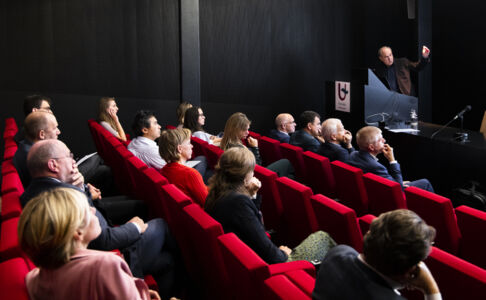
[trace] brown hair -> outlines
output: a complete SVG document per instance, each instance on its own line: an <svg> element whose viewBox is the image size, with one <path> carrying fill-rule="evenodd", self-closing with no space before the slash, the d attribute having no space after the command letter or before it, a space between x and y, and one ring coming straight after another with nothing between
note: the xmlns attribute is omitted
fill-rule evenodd
<svg viewBox="0 0 486 300"><path fill-rule="evenodd" d="M112 117L108 114L107 109L108 108L111 101L115 101L115 97L103 97L99 99L98 119L99 122L103 121L108 123L114 130L118 132L117 130L117 126L115 122Z"/></svg>
<svg viewBox="0 0 486 300"><path fill-rule="evenodd" d="M185 128L177 128L179 129L165 130L163 131L159 139L159 150L160 156L168 162L176 162L180 160L180 154L177 147L187 140L190 140L191 136L190 130Z"/></svg>
<svg viewBox="0 0 486 300"><path fill-rule="evenodd" d="M251 122L246 115L240 112L238 112L231 115L228 119L225 126L224 131L223 137L220 144L221 149L225 150L231 147L236 144L242 144L240 138L240 132L246 130L251 123Z"/></svg>
<svg viewBox="0 0 486 300"><path fill-rule="evenodd" d="M186 111L193 106L191 103L184 101L178 105L176 112L179 124L184 124L184 120L185 114Z"/></svg>

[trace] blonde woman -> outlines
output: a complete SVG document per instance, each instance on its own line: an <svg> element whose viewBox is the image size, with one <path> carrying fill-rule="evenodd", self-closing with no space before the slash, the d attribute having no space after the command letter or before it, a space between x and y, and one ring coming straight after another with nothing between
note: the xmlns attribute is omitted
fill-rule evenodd
<svg viewBox="0 0 486 300"><path fill-rule="evenodd" d="M99 102L99 106L98 121L102 126L116 137L125 142L128 140L122 126L117 115L118 110L119 110L115 101L115 98L111 97L102 97Z"/></svg>
<svg viewBox="0 0 486 300"><path fill-rule="evenodd" d="M40 194L29 202L24 208L20 218L18 227L19 243L21 248L35 264L37 268L29 272L25 279L30 298L35 300L42 299L160 299L157 292L149 290L146 284L140 279L134 278L126 262L114 253L91 250L87 249L89 243L100 235L101 231L100 225L94 209L90 207L85 195L73 188L58 188Z"/></svg>
<svg viewBox="0 0 486 300"><path fill-rule="evenodd" d="M184 101L178 105L176 112L177 116L178 124L177 128L183 128L184 124L184 120L186 111L193 106L191 103Z"/></svg>

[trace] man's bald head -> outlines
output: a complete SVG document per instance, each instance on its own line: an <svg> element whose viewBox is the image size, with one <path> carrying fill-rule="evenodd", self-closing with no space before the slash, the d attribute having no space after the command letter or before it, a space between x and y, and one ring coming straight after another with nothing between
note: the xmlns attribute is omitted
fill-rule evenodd
<svg viewBox="0 0 486 300"><path fill-rule="evenodd" d="M29 114L24 121L24 125L26 136L30 141L35 142L40 140L51 139L57 139L57 137L60 133L57 121L55 117L52 113L41 111L37 111Z"/></svg>
<svg viewBox="0 0 486 300"><path fill-rule="evenodd" d="M56 139L48 139L36 142L31 148L28 154L27 159L27 167L33 178L48 176L60 179L57 174L56 168L51 161L56 159L63 158L70 152L66 145L62 142Z"/></svg>
<svg viewBox="0 0 486 300"><path fill-rule="evenodd" d="M295 130L295 121L292 115L287 113L282 113L277 116L275 120L275 124L277 128L277 130L289 133L293 133Z"/></svg>

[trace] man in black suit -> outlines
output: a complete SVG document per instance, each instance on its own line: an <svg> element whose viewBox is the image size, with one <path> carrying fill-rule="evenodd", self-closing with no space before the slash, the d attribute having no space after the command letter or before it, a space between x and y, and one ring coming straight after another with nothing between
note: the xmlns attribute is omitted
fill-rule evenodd
<svg viewBox="0 0 486 300"><path fill-rule="evenodd" d="M431 192L435 192L430 182L426 179L421 179L411 182L407 181L403 181L400 165L395 159L393 149L390 145L386 144L386 140L383 138L381 130L379 128L372 126L367 126L360 129L356 135L357 143L360 149L361 150L352 152L347 163L351 165L362 169L364 173L372 173L390 180L398 182L404 188L411 186L414 186ZM379 162L377 156L381 152L389 162L389 167L388 169Z"/></svg>
<svg viewBox="0 0 486 300"><path fill-rule="evenodd" d="M276 129L272 129L269 134L269 137L277 140L283 143L289 143L290 135L295 132L295 128L296 124L294 119L292 115L287 113L282 113L277 116L275 120Z"/></svg>
<svg viewBox="0 0 486 300"><path fill-rule="evenodd" d="M352 135L351 132L345 129L342 123L339 119L330 118L322 123L321 134L325 141L326 142L321 145L318 153L326 157L331 161L339 160L337 161L347 162L351 153L355 151L351 143L352 139Z"/></svg>
<svg viewBox="0 0 486 300"><path fill-rule="evenodd" d="M116 227L111 227L101 213L96 209L96 214L99 220L102 231L99 237L92 241L89 245L90 249L107 250L119 249L123 254L129 265L132 272L135 276L143 278L144 274L152 274L156 280L161 294L167 296L172 295L171 289L174 283L175 266L174 253L176 246L165 221L161 219L154 219L146 223L139 217L134 217L126 223ZM94 207L92 199L99 197L99 190L90 185L85 185L83 176L79 173L71 152L64 143L55 139L49 139L35 143L29 152L27 159L27 166L32 176L31 182L20 199L23 206L31 199L43 191L59 187L73 188L85 193L90 205Z"/></svg>
<svg viewBox="0 0 486 300"><path fill-rule="evenodd" d="M295 146L299 146L305 151L311 151L317 153L321 144L324 143L324 139L320 136L321 126L320 115L313 111L304 111L299 118L299 130L294 133L290 138L289 143Z"/></svg>

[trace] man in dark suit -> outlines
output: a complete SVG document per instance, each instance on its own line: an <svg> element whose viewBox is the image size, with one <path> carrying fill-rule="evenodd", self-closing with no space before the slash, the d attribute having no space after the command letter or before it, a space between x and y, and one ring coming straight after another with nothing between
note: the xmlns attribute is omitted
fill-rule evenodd
<svg viewBox="0 0 486 300"><path fill-rule="evenodd" d="M360 150L352 153L347 163L351 165L362 169L364 173L372 173L390 180L396 181L403 187L415 186L431 192L435 192L430 182L426 179L422 179L410 182L408 181L403 181L400 165L395 159L393 149L390 145L384 143L387 141L383 138L381 130L379 128L371 126L367 126L360 129L356 135L357 143L360 149ZM376 156L381 153L382 153L389 162L389 167L388 169L379 162Z"/></svg>
<svg viewBox="0 0 486 300"><path fill-rule="evenodd" d="M417 62L412 62L405 58L400 58L394 59L391 48L387 46L382 46L378 52L378 57L381 63L376 69L376 73L378 76L389 89L405 95L414 95L415 93L412 88L412 84L410 76L410 70L419 71L425 67L429 61L430 50L425 46L423 46L421 59Z"/></svg>
<svg viewBox="0 0 486 300"><path fill-rule="evenodd" d="M330 250L322 262L318 272L312 298L317 300L326 299L346 299L405 300L398 290L405 288L418 290L425 294L427 299L441 299L441 295L437 284L431 273L423 261L429 255L435 235L435 229L427 224L412 211L404 210L396 210L382 214L372 222L370 229L364 237L363 253L360 254L352 248L346 245L339 245Z"/></svg>
<svg viewBox="0 0 486 300"><path fill-rule="evenodd" d="M272 129L269 134L269 137L277 140L283 143L289 143L290 135L295 132L295 128L296 124L294 119L292 115L287 113L282 113L277 116L275 120L276 129Z"/></svg>
<svg viewBox="0 0 486 300"><path fill-rule="evenodd" d="M349 158L350 153L355 151L351 143L352 139L352 135L351 132L345 129L342 123L339 119L330 118L322 123L321 134L325 141L326 142L321 145L318 153L326 157L331 161L338 160L346 163Z"/></svg>
<svg viewBox="0 0 486 300"><path fill-rule="evenodd" d="M313 111L304 111L299 118L299 129L290 138L289 143L295 146L299 146L305 151L311 151L317 153L321 144L324 143L324 139L320 135L321 128L320 115Z"/></svg>
<svg viewBox="0 0 486 300"><path fill-rule="evenodd" d="M174 283L175 266L174 253L176 246L165 221L161 219L154 219L146 223L138 217L134 217L126 223L116 227L111 227L101 213L96 209L96 214L99 220L102 231L99 237L92 241L89 245L90 249L109 250L119 249L123 254L129 265L132 272L135 276L143 278L144 274L152 274L156 280L162 295L171 296L171 289ZM90 205L93 206L93 196L98 198L99 190L90 185L85 185L83 176L79 172L71 152L64 143L55 139L49 139L35 143L28 154L27 166L32 176L31 182L20 199L23 206L31 199L43 191L59 187L73 188L85 193Z"/></svg>

